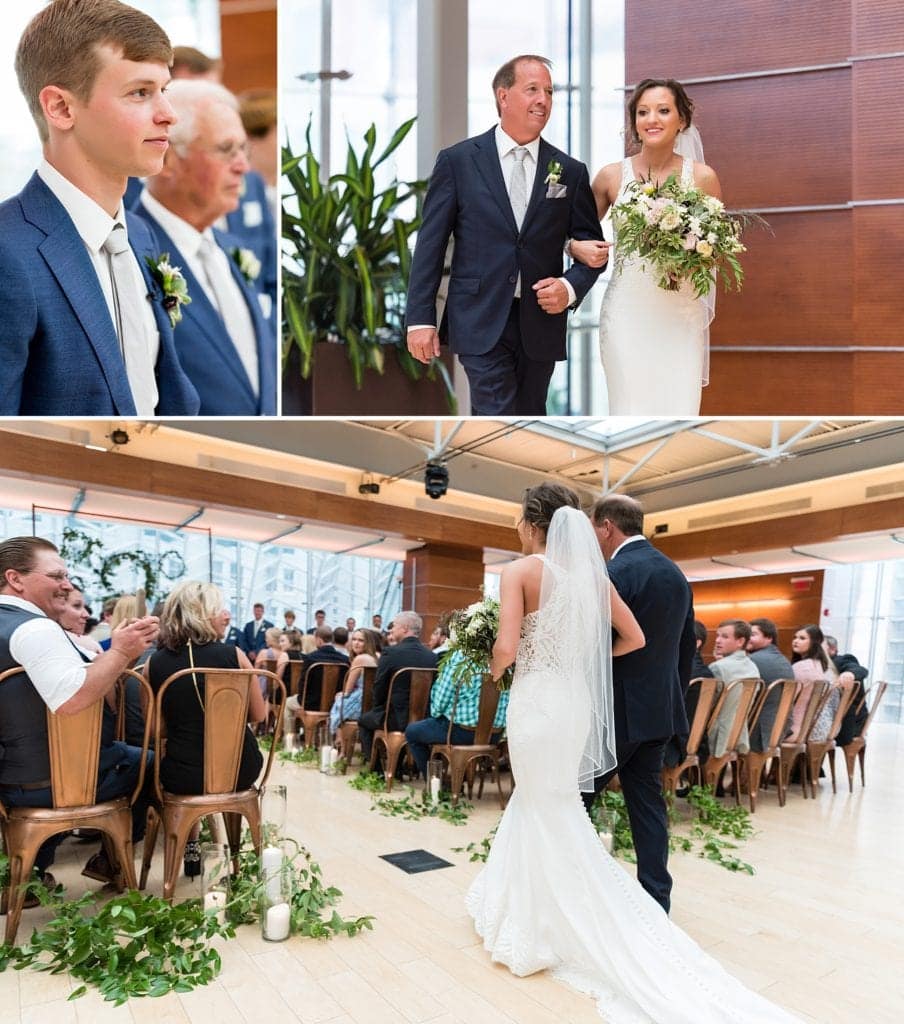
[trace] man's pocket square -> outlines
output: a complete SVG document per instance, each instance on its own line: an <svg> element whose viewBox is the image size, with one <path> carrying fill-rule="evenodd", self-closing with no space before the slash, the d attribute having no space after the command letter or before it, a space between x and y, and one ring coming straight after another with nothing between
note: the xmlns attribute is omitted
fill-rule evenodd
<svg viewBox="0 0 904 1024"><path fill-rule="evenodd" d="M547 189L546 198L551 199L558 199L565 198L567 194L567 186L562 184L554 183L550 183Z"/></svg>

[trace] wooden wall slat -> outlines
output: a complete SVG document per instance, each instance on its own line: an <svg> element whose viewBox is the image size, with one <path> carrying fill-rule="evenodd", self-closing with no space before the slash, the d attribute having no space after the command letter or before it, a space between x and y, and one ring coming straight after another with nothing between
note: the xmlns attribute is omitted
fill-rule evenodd
<svg viewBox="0 0 904 1024"><path fill-rule="evenodd" d="M853 23L852 55L865 55L878 53L897 52L904 50L904 11L900 0L854 0L852 7Z"/></svg>
<svg viewBox="0 0 904 1024"><path fill-rule="evenodd" d="M632 83L646 77L698 77L844 61L849 55L851 27L851 0L722 0L717 4L701 3L697 0L627 0L625 25L627 82Z"/></svg>

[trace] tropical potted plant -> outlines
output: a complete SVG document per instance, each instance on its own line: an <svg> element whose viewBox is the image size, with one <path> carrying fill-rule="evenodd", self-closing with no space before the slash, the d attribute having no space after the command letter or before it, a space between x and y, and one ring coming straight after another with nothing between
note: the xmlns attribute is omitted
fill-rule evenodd
<svg viewBox="0 0 904 1024"><path fill-rule="evenodd" d="M409 240L420 224L420 202L426 190L425 181L393 182L378 192L374 173L395 151L415 124L413 118L400 126L382 152L375 158L376 128L372 124L364 136L364 150L359 154L349 140L345 171L321 181L321 167L311 147L311 123L306 131L306 151L296 155L288 144L283 149L283 176L292 191L283 197L283 411L292 414L345 415L374 413L425 414L455 411L455 402L447 361L436 359L426 368L409 356L404 337L404 307L411 256ZM407 217L402 207L417 205Z"/></svg>

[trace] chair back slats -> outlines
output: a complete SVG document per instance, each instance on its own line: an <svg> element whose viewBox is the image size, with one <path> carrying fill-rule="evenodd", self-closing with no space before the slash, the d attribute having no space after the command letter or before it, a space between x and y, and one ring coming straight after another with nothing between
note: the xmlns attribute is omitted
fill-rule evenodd
<svg viewBox="0 0 904 1024"><path fill-rule="evenodd" d="M373 696L374 684L377 670L377 666L367 666L363 669L362 684L362 691L361 714L373 709Z"/></svg>
<svg viewBox="0 0 904 1024"><path fill-rule="evenodd" d="M717 680L713 677L701 677L690 681L689 688L696 685L699 689L698 697L693 719L690 725L689 735L686 747L686 756L696 756L711 715L716 698Z"/></svg>
<svg viewBox="0 0 904 1024"><path fill-rule="evenodd" d="M751 705L756 698L763 685L762 679L754 678L745 678L732 681L725 687L724 696L726 702L730 696L739 687L740 692L728 738L726 750L733 751L737 748L741 733L746 721Z"/></svg>
<svg viewBox="0 0 904 1024"><path fill-rule="evenodd" d="M299 660L291 660L287 663L288 673L287 692L288 696L297 696L301 680L302 670L304 666L303 662ZM284 671L284 681L286 676Z"/></svg>
<svg viewBox="0 0 904 1024"><path fill-rule="evenodd" d="M826 740L834 741L840 731L843 719L851 704L855 700L861 684L856 680L848 680L836 685L841 692ZM826 701L831 696L827 693Z"/></svg>
<svg viewBox="0 0 904 1024"><path fill-rule="evenodd" d="M474 729L474 746L487 746L491 744L491 737L500 695L500 691L489 674L485 673L481 676L478 709L478 719L476 726L466 725L462 727ZM457 724L457 712L459 698L464 688L475 685L473 677L470 673L458 679L455 688L447 735L447 745L452 745L451 737L453 727Z"/></svg>
<svg viewBox="0 0 904 1024"><path fill-rule="evenodd" d="M879 681L877 686L868 715L859 734L860 737L865 737L880 704L884 693L887 687L887 681Z"/></svg>
<svg viewBox="0 0 904 1024"><path fill-rule="evenodd" d="M802 719L799 733L797 737L797 743L806 743L809 739L812 730L828 695L830 685L827 680L821 679L813 682L809 699Z"/></svg>
<svg viewBox="0 0 904 1024"><path fill-rule="evenodd" d="M47 721L52 791L54 808L67 808L95 804L96 798L103 707L102 698L80 712L70 715L60 715L47 711Z"/></svg>
<svg viewBox="0 0 904 1024"><path fill-rule="evenodd" d="M248 681L209 670L204 673L204 794L220 794L235 791L240 764L247 719L250 694Z"/></svg>
<svg viewBox="0 0 904 1024"><path fill-rule="evenodd" d="M775 680L765 688L758 703L753 725L758 721L771 697L779 690L778 703L770 734L766 742L766 750L773 750L780 744L785 733L788 719L792 706L800 688L800 683L794 678Z"/></svg>
<svg viewBox="0 0 904 1024"><path fill-rule="evenodd" d="M305 673L300 708L323 713L329 713L336 694L340 688L342 680L347 670L346 666L337 663L323 662L315 662L309 666ZM307 694L311 674L316 671L320 674L320 698L318 708L307 709Z"/></svg>
<svg viewBox="0 0 904 1024"><path fill-rule="evenodd" d="M383 726L384 731L389 732L389 717L393 710L392 695L394 687L402 675L410 675L408 724L426 718L429 705L430 690L437 672L436 668L429 669L419 668L407 668L403 667L394 672L389 682Z"/></svg>

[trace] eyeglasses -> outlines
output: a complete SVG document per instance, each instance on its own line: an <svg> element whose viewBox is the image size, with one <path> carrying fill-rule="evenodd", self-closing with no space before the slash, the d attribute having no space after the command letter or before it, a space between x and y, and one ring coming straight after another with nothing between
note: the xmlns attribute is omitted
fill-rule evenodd
<svg viewBox="0 0 904 1024"><path fill-rule="evenodd" d="M32 570L22 575L34 574L41 575L60 583L65 582L70 582L70 578L69 573L63 570L46 573Z"/></svg>
<svg viewBox="0 0 904 1024"><path fill-rule="evenodd" d="M232 163L241 154L247 161L250 151L248 142L241 143L226 142L210 147L206 151L223 163Z"/></svg>

